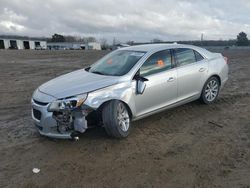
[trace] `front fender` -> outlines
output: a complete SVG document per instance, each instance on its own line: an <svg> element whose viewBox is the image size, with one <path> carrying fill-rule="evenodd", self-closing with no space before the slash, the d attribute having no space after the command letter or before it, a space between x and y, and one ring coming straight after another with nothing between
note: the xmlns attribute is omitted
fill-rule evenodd
<svg viewBox="0 0 250 188"><path fill-rule="evenodd" d="M124 82L120 83L107 87L91 92L88 95L88 97L84 104L85 104L94 109L96 109L98 108L104 103L111 100L118 100L122 101L128 105L131 111L132 115L136 114L135 113L135 104L133 98L134 86L133 88L132 83L128 82Z"/></svg>

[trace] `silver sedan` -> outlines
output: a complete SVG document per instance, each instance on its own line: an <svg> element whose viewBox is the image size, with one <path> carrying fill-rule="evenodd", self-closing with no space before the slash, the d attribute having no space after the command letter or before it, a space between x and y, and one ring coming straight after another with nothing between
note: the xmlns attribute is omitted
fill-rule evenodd
<svg viewBox="0 0 250 188"><path fill-rule="evenodd" d="M56 78L40 86L34 93L32 97L32 117L37 128L41 135L56 138L74 138L79 134L85 132L89 127L96 126L103 126L108 134L113 137L120 138L127 137L129 133L131 122L153 114L163 110L171 108L199 99L206 104L210 104L215 102L221 90L228 78L228 70L227 59L218 53L213 53L199 47L177 44L151 44L128 47L116 50L107 55L89 67L84 68Z"/></svg>

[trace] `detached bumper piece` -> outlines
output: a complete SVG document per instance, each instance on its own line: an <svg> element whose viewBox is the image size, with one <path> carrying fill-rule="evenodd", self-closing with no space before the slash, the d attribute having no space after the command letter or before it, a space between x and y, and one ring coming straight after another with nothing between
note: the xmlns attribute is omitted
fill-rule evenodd
<svg viewBox="0 0 250 188"><path fill-rule="evenodd" d="M39 130L39 133L44 136L52 138L61 139L73 139L74 137L70 135L73 135L73 133L66 133L62 134L58 133L49 133L51 132L46 133L42 131Z"/></svg>

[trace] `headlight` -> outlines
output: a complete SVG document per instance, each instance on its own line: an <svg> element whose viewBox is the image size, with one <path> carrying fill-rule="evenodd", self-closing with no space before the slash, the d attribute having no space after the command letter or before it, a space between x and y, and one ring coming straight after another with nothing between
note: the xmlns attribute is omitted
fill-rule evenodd
<svg viewBox="0 0 250 188"><path fill-rule="evenodd" d="M64 99L55 101L51 103L48 107L48 111L50 112L57 111L70 110L75 109L81 106L87 98L87 94L80 94L82 95L77 95L77 96Z"/></svg>

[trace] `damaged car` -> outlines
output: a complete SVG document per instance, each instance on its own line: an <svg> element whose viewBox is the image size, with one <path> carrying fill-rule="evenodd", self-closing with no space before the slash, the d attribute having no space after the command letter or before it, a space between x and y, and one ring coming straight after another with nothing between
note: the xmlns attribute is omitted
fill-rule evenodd
<svg viewBox="0 0 250 188"><path fill-rule="evenodd" d="M218 53L214 53L199 47L189 45L173 44L148 44L121 48L110 53L102 58L91 66L63 75L51 80L37 88L33 94L31 101L32 105L32 117L37 128L40 134L49 137L56 138L71 139L84 132L89 128L95 126L104 127L108 135L117 138L123 138L128 136L131 126L131 122L164 110L171 108L199 99L206 104L210 104L216 101L220 91L228 79L228 70L227 59Z"/></svg>

